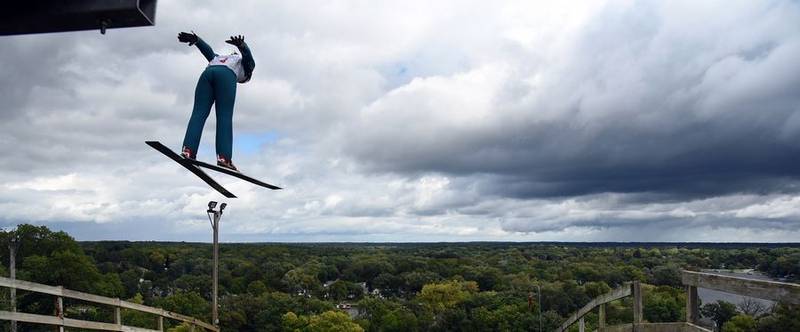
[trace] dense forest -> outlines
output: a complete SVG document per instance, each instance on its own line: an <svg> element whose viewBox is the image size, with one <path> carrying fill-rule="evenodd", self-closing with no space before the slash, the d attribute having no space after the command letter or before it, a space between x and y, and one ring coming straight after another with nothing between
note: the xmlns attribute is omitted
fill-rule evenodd
<svg viewBox="0 0 800 332"><path fill-rule="evenodd" d="M698 270L711 268L754 269L772 277L796 283L800 277L800 249L797 245L735 244L502 243L364 244L224 244L220 251L220 324L223 331L536 331L540 325L548 332L593 298L632 280L644 283L645 320L652 322L678 321L685 319L685 296L680 277L680 269ZM143 303L211 321L211 245L200 243L126 242L78 242L65 233L30 225L20 225L15 231L1 233L2 276L8 276L9 242L13 239L17 244L17 278ZM784 304L754 309L746 303L719 302L705 304L700 311L724 331L800 331L800 308ZM19 295L18 310L33 313L53 313L53 302L24 292ZM66 316L109 321L111 313L106 309L72 303ZM631 302L625 299L613 302L607 309L609 325L632 321ZM126 324L154 328L154 320L125 311L123 320ZM597 316L590 314L587 321L589 330L596 328ZM2 306L8 307L8 292L4 289ZM47 330L23 324L21 330ZM187 330L185 326L169 326L172 331Z"/></svg>

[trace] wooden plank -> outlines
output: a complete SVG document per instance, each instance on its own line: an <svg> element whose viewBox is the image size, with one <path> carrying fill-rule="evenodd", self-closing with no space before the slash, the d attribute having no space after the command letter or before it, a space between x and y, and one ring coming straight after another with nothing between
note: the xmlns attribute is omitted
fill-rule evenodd
<svg viewBox="0 0 800 332"><path fill-rule="evenodd" d="M30 323L63 326L75 328L111 331L151 332L155 332L159 330L154 330L130 326L124 326L112 323L97 322L73 319L67 318L61 319L57 317L53 316L14 312L4 311L0 311L0 320L13 320Z"/></svg>
<svg viewBox="0 0 800 332"><path fill-rule="evenodd" d="M705 328L694 324L689 322L686 323L687 330L691 330L703 332L713 332L710 330Z"/></svg>
<svg viewBox="0 0 800 332"><path fill-rule="evenodd" d="M59 318L54 316L34 314L16 312L4 311L0 311L0 320L11 320L23 322L43 324L52 325L63 325L63 320Z"/></svg>
<svg viewBox="0 0 800 332"><path fill-rule="evenodd" d="M14 280L4 277L0 277L0 287L4 287L13 288L35 292L59 296L62 295L63 288L55 286L51 286L20 280Z"/></svg>
<svg viewBox="0 0 800 332"><path fill-rule="evenodd" d="M218 328L210 324L195 318L168 311L164 311L164 317L189 323L197 325L209 330L218 331Z"/></svg>
<svg viewBox="0 0 800 332"><path fill-rule="evenodd" d="M691 286L709 289L751 297L794 304L800 304L800 284L787 283L763 280L758 280L700 272L682 271L682 278L683 284Z"/></svg>
<svg viewBox="0 0 800 332"><path fill-rule="evenodd" d="M71 290L67 289L63 289L62 294L63 297L71 298L94 303L107 305L114 306L118 306L121 300L114 298L110 298L92 294Z"/></svg>
<svg viewBox="0 0 800 332"><path fill-rule="evenodd" d="M561 326L557 331L565 331L573 324L589 312L599 305L623 298L631 295L631 287L630 283L626 283L625 285L613 290L594 299L574 314L566 321Z"/></svg>
<svg viewBox="0 0 800 332"><path fill-rule="evenodd" d="M119 306L123 308L144 312L156 315L161 315L164 311L163 309L151 307L135 303L124 301L120 301Z"/></svg>
<svg viewBox="0 0 800 332"><path fill-rule="evenodd" d="M160 332L159 330L155 330L142 328L138 327L130 326L124 326L123 324L121 331L128 332Z"/></svg>
<svg viewBox="0 0 800 332"><path fill-rule="evenodd" d="M67 289L65 289L59 286L52 286L36 283L20 280L14 280L0 276L0 287L4 287L20 289L40 293L64 297L102 304L117 306L120 300Z"/></svg>
<svg viewBox="0 0 800 332"><path fill-rule="evenodd" d="M196 319L192 317L183 315L178 313L171 312L165 311L164 316L168 318L182 321L187 322L194 322Z"/></svg>
<svg viewBox="0 0 800 332"><path fill-rule="evenodd" d="M63 326L68 327L85 329L89 329L109 331L122 331L121 326L113 323L109 323L89 321L73 319L68 318L64 318Z"/></svg>
<svg viewBox="0 0 800 332"><path fill-rule="evenodd" d="M12 280L4 277L0 277L0 287L5 287L21 289L41 293L81 300L89 302L121 307L154 314L161 315L163 311L162 309L124 301L115 298L111 298L62 288L57 286L52 286L19 280Z"/></svg>
<svg viewBox="0 0 800 332"><path fill-rule="evenodd" d="M124 301L120 301L120 307L128 309L135 310L152 314L170 319L176 320L189 323L192 323L213 331L218 331L218 329L212 325L195 318L157 308L146 306L139 304Z"/></svg>
<svg viewBox="0 0 800 332"><path fill-rule="evenodd" d="M629 332L634 331L659 332L713 332L713 331L685 322L673 322L665 323L662 322L658 323L649 323L633 324L629 323L609 326L602 330L599 329L595 332Z"/></svg>

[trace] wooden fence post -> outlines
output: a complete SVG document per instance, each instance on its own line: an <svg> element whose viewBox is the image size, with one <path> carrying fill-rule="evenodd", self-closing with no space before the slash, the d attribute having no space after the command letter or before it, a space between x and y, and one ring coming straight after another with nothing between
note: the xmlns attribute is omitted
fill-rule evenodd
<svg viewBox="0 0 800 332"><path fill-rule="evenodd" d="M579 321L579 332L585 332L585 324L584 317L581 317Z"/></svg>
<svg viewBox="0 0 800 332"><path fill-rule="evenodd" d="M63 321L64 317L64 313L63 298L59 295L56 299L56 316L62 320L61 323L62 325L58 326L58 330L61 332L65 331L64 330ZM63 287L59 287L62 291L63 293Z"/></svg>
<svg viewBox="0 0 800 332"><path fill-rule="evenodd" d="M699 317L699 299L697 289L697 287L688 285L690 286L686 286L687 293L686 314L686 321L690 323L696 323Z"/></svg>
<svg viewBox="0 0 800 332"><path fill-rule="evenodd" d="M606 304L604 304L606 303L600 304L599 308L598 323L598 331L603 332L605 328L606 322Z"/></svg>
<svg viewBox="0 0 800 332"><path fill-rule="evenodd" d="M632 287L633 305L633 332L639 331L639 326L643 320L643 305L642 298L641 285L639 281L634 281L631 286Z"/></svg>

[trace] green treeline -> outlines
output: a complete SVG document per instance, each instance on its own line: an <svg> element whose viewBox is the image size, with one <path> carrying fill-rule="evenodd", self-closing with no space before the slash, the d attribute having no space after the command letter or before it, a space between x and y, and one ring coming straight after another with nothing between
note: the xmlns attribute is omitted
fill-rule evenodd
<svg viewBox="0 0 800 332"><path fill-rule="evenodd" d="M796 282L800 274L800 248L764 246L690 246L664 245L642 248L628 246L515 243L367 244L224 244L220 247L220 323L223 331L521 331L552 330L591 299L634 279L644 283L645 319L653 323L685 320L685 293L681 285L680 270L714 268L743 269L753 268L766 274ZM211 244L147 242L77 242L65 233L29 225L20 225L14 233L0 233L1 275L8 276L8 244L12 237L18 239L17 278L143 303L210 321L211 273ZM709 321L718 321L725 331L800 331L800 309L784 305L747 312L733 303L707 303L702 310ZM82 303L66 303L68 317L113 322L111 310ZM52 315L53 299L24 292L18 296L19 311ZM632 321L630 299L622 299L607 306L607 322L612 325ZM124 324L155 329L153 317L123 311ZM596 313L586 316L590 330L597 326ZM2 290L0 303L7 309L8 290ZM23 324L20 330L48 330ZM186 326L168 326L174 331L189 331ZM539 312L537 285L541 290L541 322Z"/></svg>

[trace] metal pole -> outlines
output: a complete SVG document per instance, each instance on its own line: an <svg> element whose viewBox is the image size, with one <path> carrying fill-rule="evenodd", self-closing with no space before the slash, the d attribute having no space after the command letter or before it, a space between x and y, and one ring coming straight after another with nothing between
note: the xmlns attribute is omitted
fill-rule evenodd
<svg viewBox="0 0 800 332"><path fill-rule="evenodd" d="M537 289L538 301L539 321L539 332L541 332L543 331L542 326L542 313L541 294L541 289L539 285L536 285Z"/></svg>
<svg viewBox="0 0 800 332"><path fill-rule="evenodd" d="M219 322L218 319L218 284L219 262L218 251L219 245L218 241L219 221L222 214L214 210L213 215L213 290L212 313L212 320L214 325L217 326Z"/></svg>
<svg viewBox="0 0 800 332"><path fill-rule="evenodd" d="M215 201L211 201L208 205L207 213L213 230L213 279L212 311L212 324L218 327L219 323L218 308L218 288L219 266L219 239L218 235L219 231L219 224L223 211L227 204L223 202L219 207L219 211L214 210L217 204Z"/></svg>

